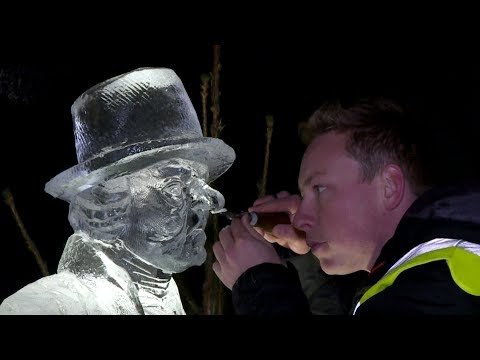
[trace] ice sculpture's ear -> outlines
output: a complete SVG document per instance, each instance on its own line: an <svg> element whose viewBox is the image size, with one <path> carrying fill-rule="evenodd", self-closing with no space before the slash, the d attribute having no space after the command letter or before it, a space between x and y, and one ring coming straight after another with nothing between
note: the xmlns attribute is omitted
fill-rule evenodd
<svg viewBox="0 0 480 360"><path fill-rule="evenodd" d="M106 186L106 184L100 184L96 186L85 190L75 195L70 204L69 213L69 221L75 232L83 231L93 238L105 240L109 240L117 237L121 237L128 227L131 198L130 189L124 186L126 182L121 186Z"/></svg>

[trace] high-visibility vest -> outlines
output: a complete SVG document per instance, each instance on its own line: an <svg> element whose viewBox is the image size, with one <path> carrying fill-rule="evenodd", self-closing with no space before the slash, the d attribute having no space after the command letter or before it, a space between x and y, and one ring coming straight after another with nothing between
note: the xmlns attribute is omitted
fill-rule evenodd
<svg viewBox="0 0 480 360"><path fill-rule="evenodd" d="M407 269L434 261L441 260L446 260L452 277L456 284L464 291L475 296L480 296L480 245L466 241L457 239L437 238L421 244L412 249L394 264L381 279L366 291L356 305L353 313L354 315L360 306L374 296L393 284L398 275Z"/></svg>

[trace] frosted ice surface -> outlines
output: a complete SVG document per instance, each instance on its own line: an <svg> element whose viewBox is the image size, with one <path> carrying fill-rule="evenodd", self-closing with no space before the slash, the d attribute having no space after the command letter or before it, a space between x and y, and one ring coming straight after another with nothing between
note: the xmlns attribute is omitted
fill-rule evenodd
<svg viewBox="0 0 480 360"><path fill-rule="evenodd" d="M172 69L160 68L142 68L113 78L94 86L82 94L71 107L78 164L58 174L45 185L46 192L70 203L69 220L75 232L68 240L58 267L57 274L46 277L26 286L0 304L0 313L119 314L184 314L177 287L172 275L195 265L201 265L206 259L205 228L210 211L222 209L225 202L223 195L208 185L226 171L235 159L235 151L220 139L203 137L197 115L181 81Z"/></svg>
<svg viewBox="0 0 480 360"><path fill-rule="evenodd" d="M211 210L223 208L225 201L223 195L205 183L204 179L207 175L207 170L204 165L181 159L169 159L135 173L101 183L77 195L70 207L69 219L75 231L84 231L94 238L107 239L119 238L124 242L126 247L145 261L166 273L178 273L194 265L200 265L205 261L206 253L204 246L206 238L204 230Z"/></svg>
<svg viewBox="0 0 480 360"><path fill-rule="evenodd" d="M201 130L196 112L181 81L172 69L152 69L144 68L116 77L90 88L75 101L71 109L74 122L74 127L77 155L79 163L126 144L144 143L149 140L188 138L197 138ZM83 121L86 112L98 119L94 124Z"/></svg>
<svg viewBox="0 0 480 360"><path fill-rule="evenodd" d="M119 263L124 259L126 254L120 242L113 245L108 245L103 242L89 238L85 233L78 233L71 236L68 241L58 269L58 273L40 279L26 286L3 301L0 307L0 315L15 314L50 315L130 315L151 314L180 315L185 314L174 279L157 279L157 285L143 286L142 281L136 282L144 275L136 276L129 276L126 270L115 263L112 259ZM117 257L111 255L113 250Z"/></svg>

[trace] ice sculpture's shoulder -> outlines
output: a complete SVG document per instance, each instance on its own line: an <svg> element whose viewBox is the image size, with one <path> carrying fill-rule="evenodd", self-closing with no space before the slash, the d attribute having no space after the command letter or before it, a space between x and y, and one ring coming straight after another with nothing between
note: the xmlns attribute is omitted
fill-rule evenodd
<svg viewBox="0 0 480 360"><path fill-rule="evenodd" d="M0 306L0 314L52 315L73 313L78 314L84 314L84 308L81 304L82 294L89 291L73 274L65 272L44 277L34 282L27 285L5 299Z"/></svg>
<svg viewBox="0 0 480 360"><path fill-rule="evenodd" d="M4 300L0 306L0 315L116 315L125 314L136 315L141 314L135 303L123 289L103 277L79 278L70 272L66 271L57 274L44 277L24 287Z"/></svg>

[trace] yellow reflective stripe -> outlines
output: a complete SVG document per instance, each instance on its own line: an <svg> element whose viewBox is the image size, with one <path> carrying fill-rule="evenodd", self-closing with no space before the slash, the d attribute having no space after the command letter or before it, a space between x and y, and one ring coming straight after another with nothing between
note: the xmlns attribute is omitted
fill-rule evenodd
<svg viewBox="0 0 480 360"><path fill-rule="evenodd" d="M462 248L455 248L453 255L449 258L447 260L452 277L457 285L463 290L468 293L475 296L480 296L480 256L473 253Z"/></svg>
<svg viewBox="0 0 480 360"><path fill-rule="evenodd" d="M362 304L373 296L379 293L391 285L401 272L416 266L439 260L446 260L450 270L452 277L457 285L463 290L468 293L475 296L480 296L480 256L459 247L450 247L436 250L419 255L412 259L407 261L388 273L368 290L365 293L360 300L358 306Z"/></svg>

